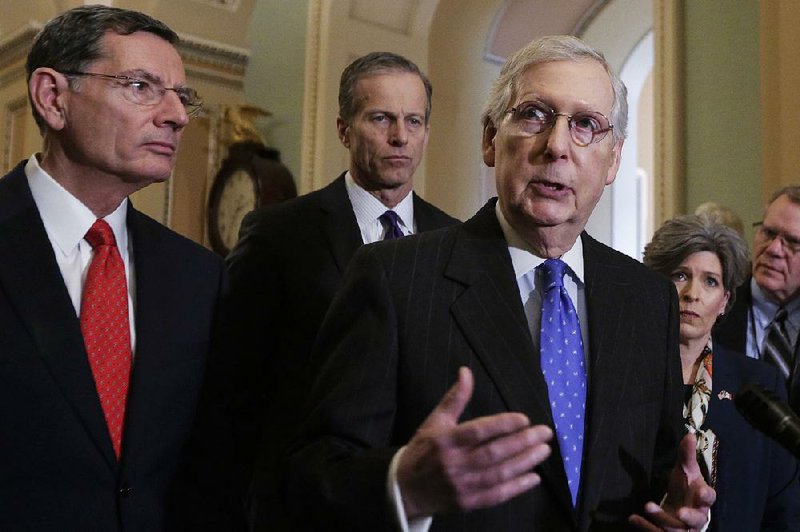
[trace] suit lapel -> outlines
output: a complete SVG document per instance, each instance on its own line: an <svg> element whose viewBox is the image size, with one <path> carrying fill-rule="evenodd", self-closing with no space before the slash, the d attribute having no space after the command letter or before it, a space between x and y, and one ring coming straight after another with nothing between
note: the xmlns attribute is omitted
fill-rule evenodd
<svg viewBox="0 0 800 532"><path fill-rule="evenodd" d="M445 271L446 276L466 285L464 292L452 305L451 312L509 410L525 413L533 424L553 425L546 392L547 388L539 368L538 354L534 352L511 261L505 241L494 211L494 202L490 202L461 227L454 246L452 257ZM573 511L566 478L559 452L555 448L553 455L539 467L540 474L567 511Z"/></svg>
<svg viewBox="0 0 800 532"><path fill-rule="evenodd" d="M319 191L319 204L321 211L321 228L329 245L335 261L340 271L343 272L355 252L364 243L345 187L344 173L332 183Z"/></svg>
<svg viewBox="0 0 800 532"><path fill-rule="evenodd" d="M412 192L412 199L414 207L414 215L416 226L416 232L419 233L436 229L441 225L437 225L433 218L430 206L423 201L416 193Z"/></svg>
<svg viewBox="0 0 800 532"><path fill-rule="evenodd" d="M165 324L170 323L170 316L176 314L170 304L171 298L165 296L179 279L176 278L176 269L170 267L172 254L170 249L163 243L157 232L152 231L146 222L146 218L129 204L127 222L132 245L133 270L135 274L135 303L136 347L129 388L124 439L122 448L126 463L136 462L136 457L147 442L142 440L143 435L153 433L144 429L151 418L148 414L153 404L164 404L160 394L165 387L160 382L164 369L170 367L170 357L177 354L164 347Z"/></svg>
<svg viewBox="0 0 800 532"><path fill-rule="evenodd" d="M0 262L0 290L6 293L10 303L17 311L40 356L60 390L111 469L115 470L117 465L83 342L79 321L53 254L53 250L30 192L22 167L18 166L12 173L0 181L0 249L4 250L3 258Z"/></svg>
<svg viewBox="0 0 800 532"><path fill-rule="evenodd" d="M630 359L636 352L635 346L629 345L630 334L629 325L636 322L635 310L628 303L636 296L629 293L624 269L620 268L617 261L604 260L600 250L600 245L584 232L582 238L584 257L584 275L589 335L589 354L587 408L587 427L580 499L585 507L596 507L596 502L602 495L602 481L606 465L615 461L611 455L617 440L613 418L616 411L625 407L622 400L627 386L635 383L628 371L635 366Z"/></svg>

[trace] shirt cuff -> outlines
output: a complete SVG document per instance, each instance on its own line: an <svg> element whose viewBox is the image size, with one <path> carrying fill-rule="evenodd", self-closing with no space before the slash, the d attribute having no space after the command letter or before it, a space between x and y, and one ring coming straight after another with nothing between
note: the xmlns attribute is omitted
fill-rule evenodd
<svg viewBox="0 0 800 532"><path fill-rule="evenodd" d="M403 532L427 532L432 524L433 517L421 517L409 521L406 516L402 496L399 485L397 481L397 471L400 458L406 447L402 447L394 456L390 464L387 481L387 494L390 505L394 510L396 521L398 525L398 529Z"/></svg>

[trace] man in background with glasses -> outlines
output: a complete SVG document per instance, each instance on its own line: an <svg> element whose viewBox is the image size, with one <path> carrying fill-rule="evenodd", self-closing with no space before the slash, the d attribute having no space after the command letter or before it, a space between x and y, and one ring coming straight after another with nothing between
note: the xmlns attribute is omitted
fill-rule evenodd
<svg viewBox="0 0 800 532"><path fill-rule="evenodd" d="M644 529L700 529L716 496L700 475L692 436L681 441L681 371L679 366L677 297L673 285L637 262L592 239L583 229L603 190L615 180L626 130L627 110L625 88L600 54L574 37L558 36L535 40L507 61L492 89L483 114L482 157L495 170L498 194L471 219L455 227L359 249L320 330L315 351L322 362L301 436L291 456L288 500L308 530L386 530L394 524L405 530L494 531L623 530L631 519ZM662 507L652 501L662 499L670 470L674 476Z"/></svg>
<svg viewBox="0 0 800 532"><path fill-rule="evenodd" d="M789 399L795 411L800 412L800 378L797 365L798 332L800 328L800 186L787 186L776 191L770 199L761 222L756 224L753 246L752 276L737 290L735 304L715 330L714 340L729 349L744 353L751 357L765 360L777 366L786 379L789 386Z"/></svg>
<svg viewBox="0 0 800 532"><path fill-rule="evenodd" d="M100 6L83 6L65 12L48 23L35 39L26 64L31 109L43 139L43 148L0 180L0 479L0 530L153 532L180 529L168 520L167 504L193 423L225 276L221 259L135 210L127 197L141 188L170 178L182 133L201 103L195 91L186 86L183 64L175 46L177 35L162 23L138 12Z"/></svg>

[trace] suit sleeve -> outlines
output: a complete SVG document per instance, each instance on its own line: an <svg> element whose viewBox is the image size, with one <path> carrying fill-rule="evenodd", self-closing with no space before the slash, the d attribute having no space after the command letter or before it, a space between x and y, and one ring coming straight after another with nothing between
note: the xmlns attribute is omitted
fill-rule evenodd
<svg viewBox="0 0 800 532"><path fill-rule="evenodd" d="M654 462L654 468L652 492L652 500L660 500L666 492L669 476L677 460L679 443L685 432L682 416L683 395L682 390L682 375L679 346L679 317L677 295L670 282L668 288L669 311L667 317L667 342L665 352L665 361L666 365L662 409Z"/></svg>
<svg viewBox="0 0 800 532"><path fill-rule="evenodd" d="M288 482L288 499L295 517L304 529L382 530L391 527L392 519L386 496L386 479L392 457L400 446L391 444L395 413L398 346L395 310L383 266L367 246L357 252L349 268L340 291L329 310L317 340L312 367L319 372L309 403L308 416L290 458Z"/></svg>

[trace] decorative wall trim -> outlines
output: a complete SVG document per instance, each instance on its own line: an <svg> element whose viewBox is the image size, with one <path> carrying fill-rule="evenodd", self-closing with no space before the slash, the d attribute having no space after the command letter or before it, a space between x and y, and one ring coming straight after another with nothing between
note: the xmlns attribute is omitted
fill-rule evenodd
<svg viewBox="0 0 800 532"><path fill-rule="evenodd" d="M12 154L12 149L15 142L14 134L16 129L16 121L21 118L19 112L27 109L27 95L13 99L6 103L4 111L5 117L5 134L3 140L3 160L2 175L11 170L12 165L17 163L13 159L16 154ZM27 111L21 119L25 119L28 115Z"/></svg>
<svg viewBox="0 0 800 532"><path fill-rule="evenodd" d="M205 4L232 12L238 11L242 0L191 0L196 3Z"/></svg>
<svg viewBox="0 0 800 532"><path fill-rule="evenodd" d="M32 44L33 39L41 28L42 24L31 21L25 26L19 28L0 39L0 88L25 77L24 66L27 56Z"/></svg>
<svg viewBox="0 0 800 532"><path fill-rule="evenodd" d="M176 48L186 64L187 68L191 65L197 67L205 67L243 77L248 63L250 54L248 50L205 39L196 36L182 34Z"/></svg>
<svg viewBox="0 0 800 532"><path fill-rule="evenodd" d="M0 40L0 69L4 68L10 63L17 60L26 58L31 46L33 39L43 26L40 22L30 21L27 25L20 27L4 36Z"/></svg>
<svg viewBox="0 0 800 532"><path fill-rule="evenodd" d="M309 4L305 61L305 86L300 175L299 190L300 194L313 190L315 177L317 173L318 147L317 141L318 127L320 120L319 94L321 81L320 76L321 67L320 62L322 51L322 28L324 0L310 0Z"/></svg>
<svg viewBox="0 0 800 532"><path fill-rule="evenodd" d="M684 65L684 5L682 1L666 0L654 0L655 67L654 72L654 108L656 113L654 127L654 226L658 227L666 220L686 210L686 164L685 133L683 129L685 110L683 93L685 80Z"/></svg>

